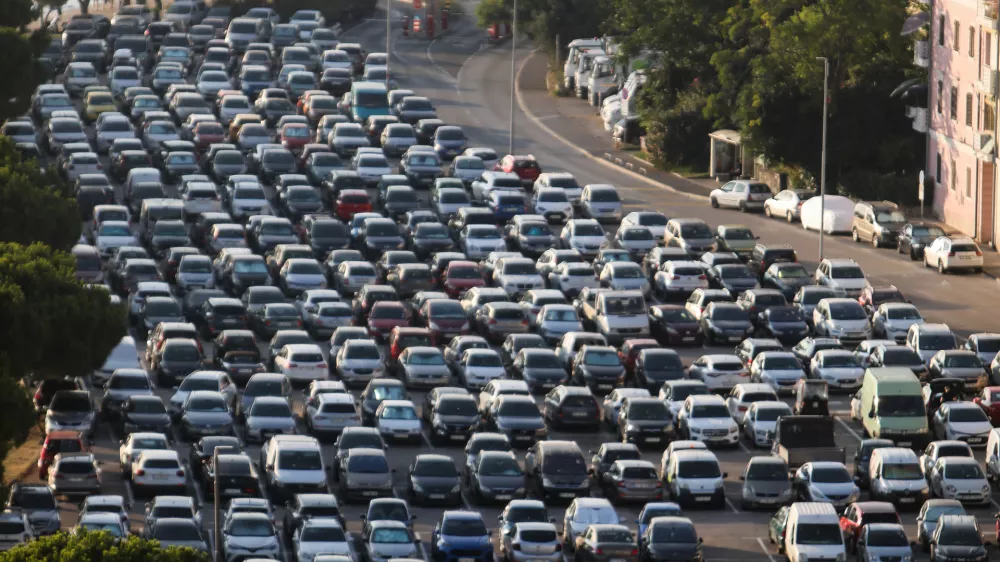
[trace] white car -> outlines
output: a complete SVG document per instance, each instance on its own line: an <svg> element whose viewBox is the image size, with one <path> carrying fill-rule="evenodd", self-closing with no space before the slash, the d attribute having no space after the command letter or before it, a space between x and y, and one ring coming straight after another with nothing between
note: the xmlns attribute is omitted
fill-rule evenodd
<svg viewBox="0 0 1000 562"><path fill-rule="evenodd" d="M919 458L920 467L925 476L929 476L938 460L945 457L960 457L973 458L974 454L968 443L961 441L936 440L931 442Z"/></svg>
<svg viewBox="0 0 1000 562"><path fill-rule="evenodd" d="M759 401L777 401L778 399L776 392L770 385L759 383L744 383L735 385L729 393L725 401L731 417L740 425L743 425L746 413L752 404Z"/></svg>
<svg viewBox="0 0 1000 562"><path fill-rule="evenodd" d="M764 206L764 215L770 218L784 218L790 223L794 222L800 218L800 212L803 203L815 194L814 190L796 189L787 189L781 191L765 201Z"/></svg>
<svg viewBox="0 0 1000 562"><path fill-rule="evenodd" d="M820 301L813 311L813 323L815 336L839 338L842 342L854 341L858 342L872 338L871 326L863 307L855 299L847 298L828 298Z"/></svg>
<svg viewBox="0 0 1000 562"><path fill-rule="evenodd" d="M690 260L666 261L653 276L653 291L660 297L664 299L679 297L686 297L698 289L708 289L709 285L704 263Z"/></svg>
<svg viewBox="0 0 1000 562"><path fill-rule="evenodd" d="M573 331L583 331L583 325L575 308L568 304L548 304L543 306L537 315L536 326L537 332L548 342L553 343L561 338L565 333Z"/></svg>
<svg viewBox="0 0 1000 562"><path fill-rule="evenodd" d="M781 416L792 415L792 409L782 401L759 401L751 404L744 417L743 432L747 440L757 447L770 447L776 430L777 419Z"/></svg>
<svg viewBox="0 0 1000 562"><path fill-rule="evenodd" d="M352 63L347 52L339 49L331 49L323 52L320 63L322 72L328 69L342 69L352 71Z"/></svg>
<svg viewBox="0 0 1000 562"><path fill-rule="evenodd" d="M923 324L925 321L916 307L908 303L884 303L877 308L872 317L873 337L893 340L898 343L905 341L910 326L914 324Z"/></svg>
<svg viewBox="0 0 1000 562"><path fill-rule="evenodd" d="M558 189L564 192L569 200L574 203L579 203L583 189L572 174L565 172L546 172L539 175L532 187L532 192L537 194L540 190L549 188Z"/></svg>
<svg viewBox="0 0 1000 562"><path fill-rule="evenodd" d="M562 247L568 249L575 249L585 256L595 257L602 248L609 248L609 241L600 223L593 219L572 219L566 223L560 234L559 239Z"/></svg>
<svg viewBox="0 0 1000 562"><path fill-rule="evenodd" d="M694 361L688 369L688 378L700 381L713 391L728 391L738 384L749 382L749 372L737 355L733 354L709 354L700 357Z"/></svg>
<svg viewBox="0 0 1000 562"><path fill-rule="evenodd" d="M408 400L383 400L376 411L375 416L375 425L379 432L385 440L401 439L409 441L418 442L422 439L421 427L422 427L420 418L412 401Z"/></svg>
<svg viewBox="0 0 1000 562"><path fill-rule="evenodd" d="M119 495L93 495L86 497L80 511L81 518L88 514L104 513L117 515L120 521L127 524L128 518L128 510L130 506L123 496Z"/></svg>
<svg viewBox="0 0 1000 562"><path fill-rule="evenodd" d="M142 496L167 491L182 495L187 495L187 476L177 451L172 450L145 450L133 461L130 476L134 492L138 496Z"/></svg>
<svg viewBox="0 0 1000 562"><path fill-rule="evenodd" d="M648 280L639 265L633 262L621 261L616 261L605 264L599 275L599 281L601 286L609 288L616 291L629 291L634 290L641 291L644 295L648 295L650 288Z"/></svg>
<svg viewBox="0 0 1000 562"><path fill-rule="evenodd" d="M494 269L493 278L493 284L503 289L511 296L522 294L533 289L542 289L545 285L544 281L538 272L535 262L529 258L519 257L511 257L500 260Z"/></svg>
<svg viewBox="0 0 1000 562"><path fill-rule="evenodd" d="M666 225L669 219L662 213L657 211L648 210L631 212L622 219L621 223L621 227L632 226L642 226L648 228L652 233L655 240L663 240Z"/></svg>
<svg viewBox="0 0 1000 562"><path fill-rule="evenodd" d="M971 402L949 402L941 405L933 417L933 428L938 438L948 440L957 440L966 442L973 447L985 447L992 427L989 417L979 405Z"/></svg>
<svg viewBox="0 0 1000 562"><path fill-rule="evenodd" d="M565 512L563 519L563 544L575 544L576 538L582 535L592 524L609 524L618 525L621 520L609 500L605 498L581 497L573 500Z"/></svg>
<svg viewBox="0 0 1000 562"><path fill-rule="evenodd" d="M271 435L285 434L290 435L296 434L296 425L293 413L287 399L281 396L257 396L246 412L246 442L264 443Z"/></svg>
<svg viewBox="0 0 1000 562"><path fill-rule="evenodd" d="M471 259L482 259L486 257L492 252L499 252L506 251L507 247L499 229L494 225L470 224L463 229L459 236L459 249Z"/></svg>
<svg viewBox="0 0 1000 562"><path fill-rule="evenodd" d="M725 503L724 480L726 475L722 471L716 455L708 450L681 448L672 451L662 471L663 479L672 499L679 503L683 501L698 504L708 504L717 509L723 508Z"/></svg>
<svg viewBox="0 0 1000 562"><path fill-rule="evenodd" d="M828 287L841 297L849 297L856 300L869 284L861 267L853 259L832 259L828 258L821 261L814 274L814 280L816 285Z"/></svg>
<svg viewBox="0 0 1000 562"><path fill-rule="evenodd" d="M829 388L834 389L854 390L860 387L865 372L865 368L861 360L860 361L852 351L828 349L817 351L810 362L810 378L827 381Z"/></svg>
<svg viewBox="0 0 1000 562"><path fill-rule="evenodd" d="M345 393L324 393L308 400L305 409L305 420L306 426L310 433L315 436L324 433L338 433L349 427L361 426L360 415L352 395Z"/></svg>
<svg viewBox="0 0 1000 562"><path fill-rule="evenodd" d="M227 374L221 371L197 371L185 377L169 400L168 408L171 413L179 413L182 406L191 392L201 390L221 392L226 398L228 404L234 404L237 393L237 387Z"/></svg>
<svg viewBox="0 0 1000 562"><path fill-rule="evenodd" d="M320 554L326 554L352 556L351 543L344 530L336 519L328 518L311 518L305 520L295 533L292 540L297 562L313 562L316 556Z"/></svg>
<svg viewBox="0 0 1000 562"><path fill-rule="evenodd" d="M461 356L458 367L458 378L462 385L468 388L482 388L493 380L506 377L507 374L499 354L491 349L467 349Z"/></svg>
<svg viewBox="0 0 1000 562"><path fill-rule="evenodd" d="M131 475L133 463L140 455L143 451L150 450L169 450L171 447L166 435L158 432L140 432L130 434L121 445L119 451L119 460L122 470L123 475L127 478Z"/></svg>
<svg viewBox="0 0 1000 562"><path fill-rule="evenodd" d="M550 287L561 291L567 295L576 295L585 288L598 289L600 284L591 264L583 262L563 262L556 266L553 271L548 274L548 283Z"/></svg>
<svg viewBox="0 0 1000 562"><path fill-rule="evenodd" d="M71 534L78 534L82 529L91 532L107 532L113 537L119 539L123 539L127 538L129 534L126 522L117 517L117 514L113 513L91 511L88 513L81 513L76 526L71 529Z"/></svg>
<svg viewBox="0 0 1000 562"><path fill-rule="evenodd" d="M694 395L686 399L677 416L677 426L683 439L734 446L739 442L739 426L732 417L726 404L722 397L717 395Z"/></svg>
<svg viewBox="0 0 1000 562"><path fill-rule="evenodd" d="M276 371L288 377L292 381L314 381L328 378L329 374L326 361L319 346L315 344L288 344L282 348L274 359L274 367Z"/></svg>
<svg viewBox="0 0 1000 562"><path fill-rule="evenodd" d="M126 89L132 87L137 87L142 85L142 76L138 68L126 66L118 66L110 70L108 77L108 82L110 90L115 97L119 97L123 95Z"/></svg>
<svg viewBox="0 0 1000 562"><path fill-rule="evenodd" d="M768 185L764 183L746 180L734 180L728 182L719 188L712 190L709 195L711 206L717 208L722 207L737 208L743 212L754 210L763 210L766 202L770 197L772 193Z"/></svg>
<svg viewBox="0 0 1000 562"><path fill-rule="evenodd" d="M530 205L532 212L543 216L549 221L560 222L572 219L574 215L573 207L567 194L564 189L553 187L542 188L537 189L532 197Z"/></svg>
<svg viewBox="0 0 1000 562"><path fill-rule="evenodd" d="M677 419L678 415L688 396L695 395L708 395L712 393L703 382L685 379L668 381L663 385L658 394L658 398L666 403L673 419Z"/></svg>
<svg viewBox="0 0 1000 562"><path fill-rule="evenodd" d="M792 393L798 381L805 378L806 374L800 361L792 352L784 351L765 351L758 354L750 364L750 378L752 382L757 382L767 384L777 393Z"/></svg>
<svg viewBox="0 0 1000 562"><path fill-rule="evenodd" d="M992 500L991 487L978 461L974 458L958 457L943 457L938 459L928 476L928 482L932 494L937 497L947 499L956 499L966 503L989 504Z"/></svg>
<svg viewBox="0 0 1000 562"><path fill-rule="evenodd" d="M938 238L932 243L924 248L923 262L926 267L935 267L939 273L945 274L952 271L964 271L982 272L984 261L983 253L975 241L967 237L953 237L943 236Z"/></svg>
<svg viewBox="0 0 1000 562"><path fill-rule="evenodd" d="M220 90L227 90L232 88L232 82L225 72L219 71L206 71L199 76L196 86L197 92L207 99L214 99Z"/></svg>
<svg viewBox="0 0 1000 562"><path fill-rule="evenodd" d="M531 392L530 388L524 380L496 379L487 384L479 394L478 399L478 407L480 412L485 412L490 409L494 400L502 395L531 396Z"/></svg>
<svg viewBox="0 0 1000 562"><path fill-rule="evenodd" d="M118 248L125 246L139 246L139 242L136 236L132 233L128 222L124 221L109 220L103 222L97 229L95 236L95 246L103 257L108 257Z"/></svg>
<svg viewBox="0 0 1000 562"><path fill-rule="evenodd" d="M357 154L351 162L351 168L369 185L377 184L383 175L392 174L392 169L388 161L384 155L368 152Z"/></svg>
<svg viewBox="0 0 1000 562"><path fill-rule="evenodd" d="M282 548L278 535L274 528L273 519L264 513L252 513L238 512L227 518L223 531L222 542L222 548L226 562L265 557L271 559L277 559L281 557Z"/></svg>

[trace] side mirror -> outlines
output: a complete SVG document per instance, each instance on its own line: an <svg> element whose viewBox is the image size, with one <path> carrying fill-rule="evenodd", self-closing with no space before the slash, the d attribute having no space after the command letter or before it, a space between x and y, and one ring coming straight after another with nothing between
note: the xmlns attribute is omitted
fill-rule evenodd
<svg viewBox="0 0 1000 562"><path fill-rule="evenodd" d="M723 479L728 478L728 472L724 472L723 471L722 476Z"/></svg>
<svg viewBox="0 0 1000 562"><path fill-rule="evenodd" d="M397 471L394 467L392 470L391 468L391 473L395 474Z"/></svg>
<svg viewBox="0 0 1000 562"><path fill-rule="evenodd" d="M854 476L853 479L853 481L855 484L860 486L861 482L861 478L858 476Z"/></svg>
<svg viewBox="0 0 1000 562"><path fill-rule="evenodd" d="M366 514L360 514L359 518L363 521L367 521L367 517Z"/></svg>
<svg viewBox="0 0 1000 562"><path fill-rule="evenodd" d="M698 544L700 545L703 544L703 538L699 537L697 543Z"/></svg>
<svg viewBox="0 0 1000 562"><path fill-rule="evenodd" d="M746 479L745 475L741 475L740 478L741 481L745 481ZM638 524L638 521L637 522Z"/></svg>

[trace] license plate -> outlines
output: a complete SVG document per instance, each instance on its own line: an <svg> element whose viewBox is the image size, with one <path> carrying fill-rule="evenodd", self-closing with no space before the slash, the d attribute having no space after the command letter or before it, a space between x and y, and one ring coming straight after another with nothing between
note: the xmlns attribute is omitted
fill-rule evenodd
<svg viewBox="0 0 1000 562"><path fill-rule="evenodd" d="M687 336L689 337L682 337L682 341L685 342L691 342L695 341L696 338L692 336Z"/></svg>
<svg viewBox="0 0 1000 562"><path fill-rule="evenodd" d="M461 558L460 557L459 562L477 562L477 559L473 558Z"/></svg>
<svg viewBox="0 0 1000 562"><path fill-rule="evenodd" d="M369 497L373 497L377 495L377 492L373 491L365 491L361 494L364 496Z"/></svg>
<svg viewBox="0 0 1000 562"><path fill-rule="evenodd" d="M895 444L897 445L895 446L902 447L909 447L913 444L910 442L899 442Z"/></svg>
<svg viewBox="0 0 1000 562"><path fill-rule="evenodd" d="M610 559L610 562L625 562L625 559L623 558L614 558Z"/></svg>
<svg viewBox="0 0 1000 562"><path fill-rule="evenodd" d="M909 498L903 497L905 498L899 498L899 502L902 503L914 503L915 499L916 498Z"/></svg>
<svg viewBox="0 0 1000 562"><path fill-rule="evenodd" d="M698 502L706 503L711 501L713 497L707 496L700 496L695 498L695 501Z"/></svg>
<svg viewBox="0 0 1000 562"><path fill-rule="evenodd" d="M227 494L240 494L242 490L238 489L231 488L229 489L224 489L223 488L222 493Z"/></svg>
<svg viewBox="0 0 1000 562"><path fill-rule="evenodd" d="M603 385L598 385L598 389L612 389L613 387L613 385L607 384L601 384Z"/></svg>
<svg viewBox="0 0 1000 562"><path fill-rule="evenodd" d="M450 439L456 441L460 441L464 439L465 437L462 435L452 435L451 434Z"/></svg>
<svg viewBox="0 0 1000 562"><path fill-rule="evenodd" d="M741 337L737 336L733 337L730 337L729 340L731 342L739 342L743 339Z"/></svg>
<svg viewBox="0 0 1000 562"><path fill-rule="evenodd" d="M971 444L974 443L980 443L982 442L982 438L971 438L967 441Z"/></svg>
<svg viewBox="0 0 1000 562"><path fill-rule="evenodd" d="M496 500L508 500L512 499L512 495L508 494L500 494L496 495Z"/></svg>
<svg viewBox="0 0 1000 562"><path fill-rule="evenodd" d="M430 494L429 497L431 499L444 499L446 495L442 494Z"/></svg>
<svg viewBox="0 0 1000 562"><path fill-rule="evenodd" d="M240 369L237 371L241 374L252 374L252 369Z"/></svg>
<svg viewBox="0 0 1000 562"><path fill-rule="evenodd" d="M660 437L648 437L647 436L646 441L652 443L656 443L660 441Z"/></svg>
<svg viewBox="0 0 1000 562"><path fill-rule="evenodd" d="M166 475L153 475L153 479L156 480L165 480L169 477Z"/></svg>
<svg viewBox="0 0 1000 562"><path fill-rule="evenodd" d="M581 418L586 416L588 414L585 412L573 412L573 416L575 417L579 417Z"/></svg>

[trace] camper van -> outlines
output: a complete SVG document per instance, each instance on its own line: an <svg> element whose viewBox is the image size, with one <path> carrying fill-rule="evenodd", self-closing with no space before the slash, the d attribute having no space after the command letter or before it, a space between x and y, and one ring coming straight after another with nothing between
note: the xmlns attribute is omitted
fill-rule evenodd
<svg viewBox="0 0 1000 562"><path fill-rule="evenodd" d="M606 57L604 50L596 49L590 49L580 54L577 66L575 70L575 77L574 81L575 87L575 96L581 99L587 99L589 80L594 67L596 57Z"/></svg>
<svg viewBox="0 0 1000 562"><path fill-rule="evenodd" d="M574 90L576 86L575 81L576 71L581 53L591 49L600 49L602 45L602 40L598 38L590 39L578 39L571 41L567 47L568 49L566 61L563 68L564 82L564 88L568 90Z"/></svg>

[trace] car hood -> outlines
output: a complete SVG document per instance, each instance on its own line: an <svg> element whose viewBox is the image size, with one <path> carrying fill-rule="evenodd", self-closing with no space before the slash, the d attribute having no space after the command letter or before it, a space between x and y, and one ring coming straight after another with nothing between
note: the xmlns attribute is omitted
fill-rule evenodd
<svg viewBox="0 0 1000 562"><path fill-rule="evenodd" d="M361 487L378 487L387 485L391 485L391 473L376 473L372 474L366 473L349 473L348 479L351 483Z"/></svg>
<svg viewBox="0 0 1000 562"><path fill-rule="evenodd" d="M685 374L683 368L673 369L647 369L645 371L645 375L647 379L661 382L671 380L679 380L683 379Z"/></svg>
<svg viewBox="0 0 1000 562"><path fill-rule="evenodd" d="M804 321L802 322L771 322L770 325L773 330L783 332L804 332L808 331L808 326Z"/></svg>
<svg viewBox="0 0 1000 562"><path fill-rule="evenodd" d="M536 430L545 428L545 423L541 416L531 417L499 416L496 421L497 425L502 429L513 430Z"/></svg>
<svg viewBox="0 0 1000 562"><path fill-rule="evenodd" d="M540 380L561 380L566 377L566 373L564 369L558 368L526 368L524 372L524 378Z"/></svg>
<svg viewBox="0 0 1000 562"><path fill-rule="evenodd" d="M178 273L177 276L178 280L190 283L203 282L213 278L213 274L209 272L210 273Z"/></svg>
<svg viewBox="0 0 1000 562"><path fill-rule="evenodd" d="M155 414L129 413L126 418L126 421L143 427L165 427L169 425L171 421L169 417L166 413Z"/></svg>
<svg viewBox="0 0 1000 562"><path fill-rule="evenodd" d="M151 391L147 389L124 389L120 390L116 389L110 389L106 391L103 400L108 400L123 401L132 396L147 395L152 395Z"/></svg>
<svg viewBox="0 0 1000 562"><path fill-rule="evenodd" d="M655 558L660 558L668 560L688 560L693 559L698 551L698 545L685 543L665 543L655 542L648 545L649 550Z"/></svg>
<svg viewBox="0 0 1000 562"><path fill-rule="evenodd" d="M735 422L730 418L696 418L694 419L689 419L689 424L692 428L696 428L700 430L711 429L728 429L736 426Z"/></svg>
<svg viewBox="0 0 1000 562"><path fill-rule="evenodd" d="M450 374L450 371L447 365L407 365L406 370L409 374L414 375L446 376ZM449 416L442 416L443 418Z"/></svg>
<svg viewBox="0 0 1000 562"><path fill-rule="evenodd" d="M757 281L752 278L734 278L732 279L725 279L720 282L726 289L747 289L756 287Z"/></svg>
<svg viewBox="0 0 1000 562"><path fill-rule="evenodd" d="M265 537L237 537L227 536L225 540L226 546L230 549L237 549L252 552L277 550L280 547L276 536Z"/></svg>
<svg viewBox="0 0 1000 562"><path fill-rule="evenodd" d="M745 321L714 320L710 318L706 318L706 322L710 325L723 329L730 330L745 330L750 328L749 322Z"/></svg>
<svg viewBox="0 0 1000 562"><path fill-rule="evenodd" d="M744 485L756 494L779 494L784 492L790 490L790 483L787 481L757 481L749 482L749 481Z"/></svg>
<svg viewBox="0 0 1000 562"><path fill-rule="evenodd" d="M625 370L623 366L597 366L584 364L580 366L585 376L609 377L623 374Z"/></svg>
<svg viewBox="0 0 1000 562"><path fill-rule="evenodd" d="M76 424L81 423L92 417L92 412L61 412L50 410L46 413L46 417L56 422L61 423Z"/></svg>
<svg viewBox="0 0 1000 562"><path fill-rule="evenodd" d="M327 541L309 541L304 543L298 542L298 554L331 554L350 555L350 548L347 542Z"/></svg>
<svg viewBox="0 0 1000 562"><path fill-rule="evenodd" d="M476 548L481 549L492 548L490 541L489 536L469 537L465 536L441 535L441 540L449 544L452 548L463 549L467 549Z"/></svg>
<svg viewBox="0 0 1000 562"><path fill-rule="evenodd" d="M966 435L979 435L990 432L992 426L988 419L980 422L948 422L948 425L953 432Z"/></svg>
<svg viewBox="0 0 1000 562"><path fill-rule="evenodd" d="M441 490L445 490L449 491L460 484L460 478L457 476L452 477L428 476L415 476L413 479L414 483L426 489Z"/></svg>
<svg viewBox="0 0 1000 562"><path fill-rule="evenodd" d="M486 488L505 490L514 490L525 487L525 475L515 476L483 475L479 475L479 480L480 486Z"/></svg>
<svg viewBox="0 0 1000 562"><path fill-rule="evenodd" d="M250 416L248 419L248 425L258 429L295 429L295 420L290 417L274 417Z"/></svg>
<svg viewBox="0 0 1000 562"><path fill-rule="evenodd" d="M227 412L186 412L183 417L184 420L193 425L220 425L232 423L232 416Z"/></svg>
<svg viewBox="0 0 1000 562"><path fill-rule="evenodd" d="M367 543L366 548L374 557L387 559L394 558L413 558L417 553L416 545L409 543Z"/></svg>
<svg viewBox="0 0 1000 562"><path fill-rule="evenodd" d="M987 553L983 546L952 546L937 544L936 549L938 555L942 556L967 559L979 559L979 557L986 557Z"/></svg>
<svg viewBox="0 0 1000 562"><path fill-rule="evenodd" d="M942 370L942 376L947 377L961 378L964 379L977 378L985 373L983 369L974 367L962 368L947 367Z"/></svg>
<svg viewBox="0 0 1000 562"><path fill-rule="evenodd" d="M204 541L192 540L189 541L185 540L157 540L162 548L177 547L188 547L199 551L206 552L208 551L208 546Z"/></svg>

